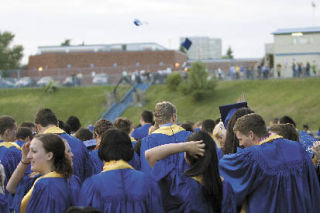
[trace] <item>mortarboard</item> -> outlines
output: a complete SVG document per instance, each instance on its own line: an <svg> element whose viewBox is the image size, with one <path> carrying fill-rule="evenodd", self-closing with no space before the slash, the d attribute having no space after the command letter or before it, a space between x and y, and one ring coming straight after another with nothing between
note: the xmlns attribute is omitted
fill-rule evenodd
<svg viewBox="0 0 320 213"><path fill-rule="evenodd" d="M189 50L190 46L191 48L192 42L192 41L187 38L185 38L185 40L181 43L181 47L182 46L187 50Z"/></svg>
<svg viewBox="0 0 320 213"><path fill-rule="evenodd" d="M140 20L136 19L132 22L137 26L139 26L143 24Z"/></svg>
<svg viewBox="0 0 320 213"><path fill-rule="evenodd" d="M227 105L219 106L220 114L221 114L221 118L223 122L226 129L227 129L228 123L228 122L234 113L239 109L243 107L248 107L247 102L241 102L239 103L231 104Z"/></svg>

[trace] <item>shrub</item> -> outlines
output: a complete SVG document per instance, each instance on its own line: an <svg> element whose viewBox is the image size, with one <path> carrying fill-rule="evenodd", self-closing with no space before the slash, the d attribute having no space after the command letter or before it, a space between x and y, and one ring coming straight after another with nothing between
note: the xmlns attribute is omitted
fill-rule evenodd
<svg viewBox="0 0 320 213"><path fill-rule="evenodd" d="M178 87L183 80L180 74L181 73L173 73L169 75L166 81L167 88L168 88L173 91L173 90L177 90Z"/></svg>
<svg viewBox="0 0 320 213"><path fill-rule="evenodd" d="M196 62L192 64L191 68L188 72L188 77L187 81L181 84L179 88L182 93L186 95L191 95L194 101L198 101L202 100L211 95L212 95L216 86L216 80L214 79L209 79L208 76L205 65L200 62Z"/></svg>

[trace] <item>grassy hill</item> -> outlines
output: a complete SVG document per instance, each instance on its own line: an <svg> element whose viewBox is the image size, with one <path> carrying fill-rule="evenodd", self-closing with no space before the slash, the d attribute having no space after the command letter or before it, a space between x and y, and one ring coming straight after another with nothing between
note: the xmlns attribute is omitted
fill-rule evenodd
<svg viewBox="0 0 320 213"><path fill-rule="evenodd" d="M103 112L107 110L105 106L105 101L106 93L112 91L113 87L109 86L95 86L91 87L71 88L61 88L55 93L45 93L43 88L10 89L0 89L0 115L10 115L14 117L19 124L23 121L34 121L34 114L41 108L51 108L60 120L66 121L69 116L72 115L78 116L83 126L87 126L88 124L92 124L98 119L99 119ZM128 90L129 86L123 86L119 88L120 97Z"/></svg>
<svg viewBox="0 0 320 213"><path fill-rule="evenodd" d="M178 118L180 122L191 121L197 121L209 118L215 119L220 117L218 106L236 102L243 92L250 107L256 112L262 115L268 124L274 117L280 117L283 115L290 115L295 121L300 129L304 123L308 123L311 129L316 130L320 127L320 78L311 78L309 79L284 79L244 81L220 82L211 98L201 102L192 102L191 97L182 96L179 92L173 92L168 90L165 86L159 85L154 85L147 91L146 96L148 102L146 106L142 108L136 107L131 107L125 112L123 116L127 117L138 124L139 114L145 109L153 110L155 103L164 100L170 101L176 105L178 110Z"/></svg>
<svg viewBox="0 0 320 213"><path fill-rule="evenodd" d="M244 93L251 108L264 117L267 122L275 118L286 114L292 117L297 123L300 129L305 122L314 130L320 128L320 78L311 78L309 79L300 79L266 80L220 82L211 98L201 102L194 103L190 97L182 96L178 91L170 91L163 85L153 85L146 93L147 105L143 107L131 107L122 115L131 119L134 123L138 123L140 113L145 109L153 110L155 103L165 100L170 101L176 105L178 110L178 118L180 122L202 120L208 118L216 119L220 116L218 106L233 103ZM83 126L93 123L98 119L106 109L104 105L106 93L112 90L113 87L95 87L67 88L60 88L57 92L52 94L44 93L43 89L0 89L0 116L5 114L13 116L20 123L23 121L33 121L36 111L41 108L46 107L50 108L57 114L58 118L64 121L71 115L75 115L79 117ZM129 88L123 86L120 90L120 96Z"/></svg>

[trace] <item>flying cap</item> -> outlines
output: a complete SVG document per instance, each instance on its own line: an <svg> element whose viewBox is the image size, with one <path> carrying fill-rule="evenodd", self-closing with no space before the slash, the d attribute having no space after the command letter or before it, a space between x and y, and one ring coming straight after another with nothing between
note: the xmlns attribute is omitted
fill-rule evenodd
<svg viewBox="0 0 320 213"><path fill-rule="evenodd" d="M228 124L228 122L234 113L239 109L243 107L248 107L247 102L241 102L239 103L231 104L227 105L219 106L220 114L221 114L221 118L224 124L225 128L227 128Z"/></svg>
<svg viewBox="0 0 320 213"><path fill-rule="evenodd" d="M192 41L187 38L185 38L185 40L181 43L181 47L182 46L187 50L189 50L190 46L191 48L192 42Z"/></svg>
<svg viewBox="0 0 320 213"><path fill-rule="evenodd" d="M134 19L133 23L137 26L139 26L143 24L139 19Z"/></svg>

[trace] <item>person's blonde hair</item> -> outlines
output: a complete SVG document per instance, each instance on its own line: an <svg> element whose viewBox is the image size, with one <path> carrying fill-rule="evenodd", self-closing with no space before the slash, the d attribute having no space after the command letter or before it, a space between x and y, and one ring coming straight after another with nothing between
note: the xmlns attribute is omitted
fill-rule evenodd
<svg viewBox="0 0 320 213"><path fill-rule="evenodd" d="M160 102L155 105L154 116L155 122L160 125L163 124L168 123L170 122L173 115L177 113L176 107L171 103L167 101L162 101L164 102Z"/></svg>

